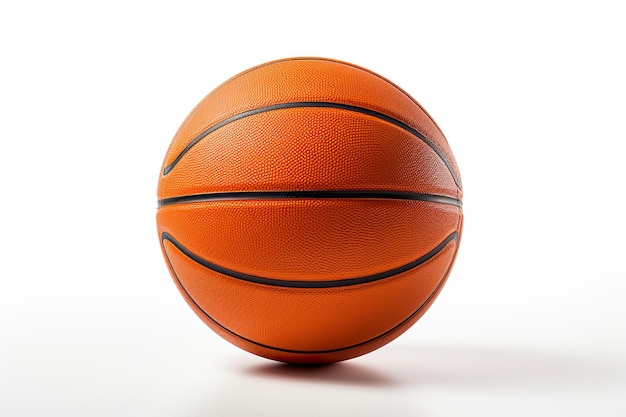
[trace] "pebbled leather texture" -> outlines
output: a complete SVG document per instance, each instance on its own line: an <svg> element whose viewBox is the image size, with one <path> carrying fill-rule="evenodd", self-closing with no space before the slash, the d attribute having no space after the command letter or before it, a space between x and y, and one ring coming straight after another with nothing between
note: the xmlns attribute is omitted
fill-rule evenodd
<svg viewBox="0 0 626 417"><path fill-rule="evenodd" d="M462 187L459 169L443 133L422 107L404 91L380 76L351 64L320 58L295 58L266 63L235 76L205 97L181 125L164 157L157 194L162 203L157 211L157 226L165 259L176 285L189 305L208 326L237 346L258 355L285 362L322 363L348 359L381 347L408 329L430 307L446 280L457 252L462 226ZM368 190L364 198L342 198L340 193L307 197L306 192ZM342 286L340 281L372 276L371 282ZM180 198L202 194L227 197L206 201ZM401 193L425 195L424 200L403 199ZM285 197L264 198L264 192L285 192ZM399 193L399 198L388 198L389 192ZM305 286L314 280L320 288ZM260 277L260 283L246 277Z"/></svg>

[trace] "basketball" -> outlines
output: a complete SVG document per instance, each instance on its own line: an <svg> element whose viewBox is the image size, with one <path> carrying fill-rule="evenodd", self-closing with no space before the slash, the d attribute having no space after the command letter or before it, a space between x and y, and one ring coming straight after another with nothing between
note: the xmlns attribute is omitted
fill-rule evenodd
<svg viewBox="0 0 626 417"><path fill-rule="evenodd" d="M158 183L157 229L163 256L176 287L193 311L216 333L239 348L266 358L289 363L318 364L351 359L382 347L410 328L434 302L449 276L459 246L463 220L461 178L457 164L442 130L416 100L392 82L364 68L336 60L316 58L291 58L263 64L238 74L207 95L182 123L165 155Z"/></svg>

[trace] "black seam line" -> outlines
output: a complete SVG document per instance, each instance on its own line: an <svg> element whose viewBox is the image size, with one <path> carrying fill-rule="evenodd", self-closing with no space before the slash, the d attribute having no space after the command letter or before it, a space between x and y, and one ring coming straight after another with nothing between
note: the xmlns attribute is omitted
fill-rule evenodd
<svg viewBox="0 0 626 417"><path fill-rule="evenodd" d="M162 207L177 204L218 201L262 200L285 199L382 199L401 200L422 201L453 205L458 207L462 207L462 202L456 198L435 194L409 192L374 190L315 190L311 191L254 191L232 192L221 192L197 194L173 197L158 200L158 207Z"/></svg>
<svg viewBox="0 0 626 417"><path fill-rule="evenodd" d="M346 104L329 102L291 102L287 103L282 103L254 109L237 114L226 119L208 128L195 137L163 171L163 175L167 175L187 152L198 142L205 137L216 130L230 123L240 119L261 113L276 110L291 108L304 108L308 107L329 108L334 108L352 111L372 116L384 120L397 126L407 131L420 139L432 149L440 158L446 166L458 188L461 188L460 182L455 173L452 167L441 150L422 133L397 119L380 112L365 108Z"/></svg>
<svg viewBox="0 0 626 417"><path fill-rule="evenodd" d="M335 280L309 281L307 280L287 280L263 277L248 274L232 270L205 260L192 252L176 240L167 232L163 232L161 236L162 241L168 240L172 244L186 256L201 265L211 270L236 279L263 285L290 288L332 288L359 285L385 279L397 275L415 268L426 262L442 250L452 241L458 240L458 233L455 231L429 252L413 261L398 267L389 270L374 274L360 277Z"/></svg>
<svg viewBox="0 0 626 417"><path fill-rule="evenodd" d="M323 354L344 351L362 346L383 338L392 333L401 327L422 311L422 310L438 293L443 285L452 267L452 262L448 267L432 293L428 297L418 308L405 319L390 329L375 337L359 343L339 348L315 351L294 350L271 346L254 341L239 334L224 326L207 313L195 300L187 290L177 275L171 262L163 241L162 242L163 249L166 256L167 262L176 280L190 301L210 320L225 331L245 341L264 348L288 353L301 354Z"/></svg>

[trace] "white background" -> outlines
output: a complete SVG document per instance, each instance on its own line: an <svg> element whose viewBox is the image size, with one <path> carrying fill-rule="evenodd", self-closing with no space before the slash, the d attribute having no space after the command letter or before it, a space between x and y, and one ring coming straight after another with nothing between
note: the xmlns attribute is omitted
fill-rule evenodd
<svg viewBox="0 0 626 417"><path fill-rule="evenodd" d="M625 44L624 14L617 1L433 2L366 1L262 2L6 1L0 7L1 260L0 313L0 416L489 416L626 415L626 329L624 244ZM464 181L466 226L457 264L442 295L419 323L391 344L369 355L331 367L303 369L276 364L243 352L217 337L197 319L176 291L161 257L155 226L156 184L164 152L181 121L202 97L226 79L256 64L291 56L320 56L346 60L373 70L399 84L425 106L445 132L458 161Z"/></svg>

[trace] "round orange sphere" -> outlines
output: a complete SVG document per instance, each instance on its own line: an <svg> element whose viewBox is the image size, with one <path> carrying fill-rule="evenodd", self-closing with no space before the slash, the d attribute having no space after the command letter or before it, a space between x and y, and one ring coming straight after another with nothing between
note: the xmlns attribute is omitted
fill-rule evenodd
<svg viewBox="0 0 626 417"><path fill-rule="evenodd" d="M165 155L158 186L157 228L165 261L179 291L196 314L218 334L238 347L260 356L289 363L327 363L349 359L373 351L399 336L417 321L435 300L450 273L459 246L462 224L462 186L458 168L445 137L427 112L407 93L383 77L358 66L334 60L317 58L297 58L275 61L252 68L228 80L204 98L182 124Z"/></svg>

